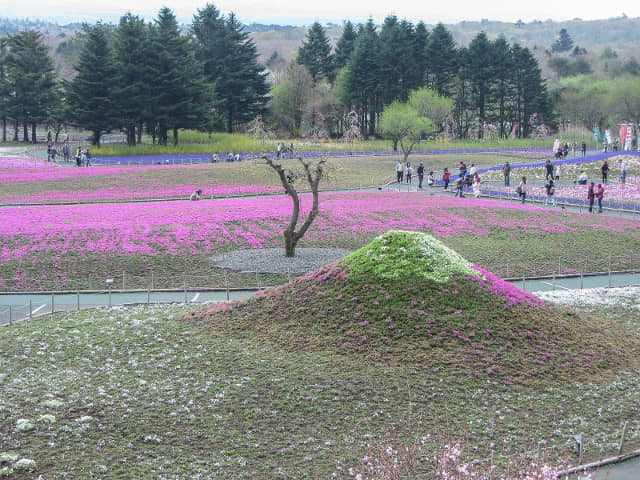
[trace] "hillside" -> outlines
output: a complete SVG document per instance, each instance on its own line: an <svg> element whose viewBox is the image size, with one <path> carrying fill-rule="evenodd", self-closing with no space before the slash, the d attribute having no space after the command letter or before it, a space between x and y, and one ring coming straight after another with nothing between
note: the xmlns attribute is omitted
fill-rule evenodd
<svg viewBox="0 0 640 480"><path fill-rule="evenodd" d="M506 382L545 382L573 378L589 379L636 365L640 344L637 338L624 335L618 327L568 312L561 312L479 268L475 267L430 235L417 232L390 231L377 238L371 243L340 261L241 303L209 307L188 316L205 323L214 331L222 331L234 336L243 335L292 352L331 353L357 362L401 365L501 379Z"/></svg>
<svg viewBox="0 0 640 480"><path fill-rule="evenodd" d="M588 51L595 69L608 68L602 63L598 64L596 60L608 48L616 52L621 61L634 57L640 60L640 18L631 18L619 17L601 20L585 21L578 19L565 22L539 21L519 24L489 21L473 22L463 22L445 25L459 45L467 45L478 32L483 31L492 39L502 35L511 43L519 43L534 50L543 69L546 78L552 75L546 68L545 54L562 28L566 28L574 43ZM44 35L46 43L51 49L55 67L58 74L65 77L73 73L72 66L76 59L78 50L68 43L71 38L82 26L78 23L62 25L36 20L32 21L0 18L0 37L26 29L39 31ZM262 63L266 63L275 53L282 59L288 61L294 57L307 32L307 27L291 26L279 26L254 24L246 27L256 44ZM333 24L326 27L328 36L335 45L341 34L342 27ZM427 25L428 29L432 29L435 25ZM66 44L59 48L64 41Z"/></svg>

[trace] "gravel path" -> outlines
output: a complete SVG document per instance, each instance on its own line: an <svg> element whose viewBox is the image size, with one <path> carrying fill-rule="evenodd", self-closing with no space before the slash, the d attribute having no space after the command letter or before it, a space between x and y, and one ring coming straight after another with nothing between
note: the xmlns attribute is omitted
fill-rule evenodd
<svg viewBox="0 0 640 480"><path fill-rule="evenodd" d="M272 248L270 249L254 249L238 250L213 256L212 261L213 266L221 268L228 268L236 271L287 274L297 274L309 272L340 259L351 253L352 250L329 248L297 248L295 257L291 258L286 257L283 248Z"/></svg>

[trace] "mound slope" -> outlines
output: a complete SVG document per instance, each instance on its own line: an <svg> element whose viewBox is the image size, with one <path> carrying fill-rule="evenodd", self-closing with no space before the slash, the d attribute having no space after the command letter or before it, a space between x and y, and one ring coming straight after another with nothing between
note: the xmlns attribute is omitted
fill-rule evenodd
<svg viewBox="0 0 640 480"><path fill-rule="evenodd" d="M638 339L621 328L598 319L581 317L571 311L560 311L470 263L430 235L417 232L391 231L340 261L238 303L210 306L191 314L190 318L205 322L215 331L261 340L290 351L328 352L362 361L402 364L418 368L443 369L479 376L490 376L512 382L530 379L585 379L629 369L636 365L640 346Z"/></svg>

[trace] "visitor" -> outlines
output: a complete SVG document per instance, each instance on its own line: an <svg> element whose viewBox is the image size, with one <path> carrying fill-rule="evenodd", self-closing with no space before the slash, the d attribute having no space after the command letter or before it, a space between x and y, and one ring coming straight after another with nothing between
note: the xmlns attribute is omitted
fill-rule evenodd
<svg viewBox="0 0 640 480"><path fill-rule="evenodd" d="M405 169L406 177L406 182L407 184L411 184L412 182L412 174L413 170L411 165L410 162L407 162L406 165L406 171Z"/></svg>
<svg viewBox="0 0 640 480"><path fill-rule="evenodd" d="M481 179L477 172L476 172L474 177L473 178L473 193L475 198L479 198L480 196L480 187Z"/></svg>
<svg viewBox="0 0 640 480"><path fill-rule="evenodd" d="M401 160L398 160L396 167L397 183L401 183L403 180L404 169L403 164Z"/></svg>
<svg viewBox="0 0 640 480"><path fill-rule="evenodd" d="M218 163L218 157L217 153L213 153L211 159L211 163Z"/></svg>
<svg viewBox="0 0 640 480"><path fill-rule="evenodd" d="M442 179L444 183L444 191L447 191L450 180L450 173L448 169L445 166L443 174Z"/></svg>
<svg viewBox="0 0 640 480"><path fill-rule="evenodd" d="M91 156L89 148L88 148L85 150L86 164L87 167L91 165Z"/></svg>
<svg viewBox="0 0 640 480"><path fill-rule="evenodd" d="M284 146L282 142L279 142L277 146L277 152L276 150L277 155L277 159L281 159L283 154L283 150Z"/></svg>
<svg viewBox="0 0 640 480"><path fill-rule="evenodd" d="M556 206L556 202L554 194L555 194L555 188L553 180L551 179L545 186L546 193L546 197L544 205L546 207L550 202L555 208Z"/></svg>
<svg viewBox="0 0 640 480"><path fill-rule="evenodd" d="M554 178L553 173L554 168L553 165L550 160L547 160L546 163L546 173L545 180L553 179Z"/></svg>
<svg viewBox="0 0 640 480"><path fill-rule="evenodd" d="M511 167L508 161L504 164L502 171L503 169L504 182L504 186L508 188L510 180L510 175Z"/></svg>
<svg viewBox="0 0 640 480"><path fill-rule="evenodd" d="M295 150L294 145L294 143L291 143L290 146L289 151L290 155L290 159L293 159Z"/></svg>
<svg viewBox="0 0 640 480"><path fill-rule="evenodd" d="M87 166L87 159L85 151L82 151L81 154L81 161L80 159L81 166Z"/></svg>
<svg viewBox="0 0 640 480"><path fill-rule="evenodd" d="M192 193L190 197L190 201L196 201L200 200L202 194L202 190L201 189L197 189Z"/></svg>
<svg viewBox="0 0 640 480"><path fill-rule="evenodd" d="M604 194L604 189L602 185L598 183L596 193L596 197L598 201L598 209L599 209L598 213L602 213L603 211L602 206L602 202Z"/></svg>
<svg viewBox="0 0 640 480"><path fill-rule="evenodd" d="M457 180L456 187L456 191L454 197L464 197L464 193L463 191L465 180L464 176L459 175Z"/></svg>
<svg viewBox="0 0 640 480"><path fill-rule="evenodd" d="M582 171L576 182L577 184L582 185L586 185L588 182L588 177L585 171Z"/></svg>
<svg viewBox="0 0 640 480"><path fill-rule="evenodd" d="M465 162L460 161L459 170L459 176L464 178L466 176L467 170L466 165L463 163Z"/></svg>
<svg viewBox="0 0 640 480"><path fill-rule="evenodd" d="M82 152L81 147L78 147L75 157L76 163L77 166L80 167L82 166L81 162L81 158Z"/></svg>
<svg viewBox="0 0 640 480"><path fill-rule="evenodd" d="M435 172L431 171L428 176L427 182L429 186L429 187L433 187L435 184L435 180L434 173Z"/></svg>
<svg viewBox="0 0 640 480"><path fill-rule="evenodd" d="M523 176L519 184L516 188L516 192L519 196L521 200L521 203L524 204L525 202L526 195L527 191L527 183L526 178L527 177Z"/></svg>
<svg viewBox="0 0 640 480"><path fill-rule="evenodd" d="M473 177L471 178L475 178L477 171L477 167L476 169L475 164L472 163L472 164L469 170L469 174Z"/></svg>
<svg viewBox="0 0 640 480"><path fill-rule="evenodd" d="M623 186L626 182L626 165L623 159L620 162L620 181Z"/></svg>
<svg viewBox="0 0 640 480"><path fill-rule="evenodd" d="M606 159L605 159L601 167L602 181L603 184L607 184L607 180L609 168L608 164Z"/></svg>
<svg viewBox="0 0 640 480"><path fill-rule="evenodd" d="M561 165L557 165L554 172L555 174L555 178L556 182L559 181L560 177L561 167Z"/></svg>
<svg viewBox="0 0 640 480"><path fill-rule="evenodd" d="M589 213L592 213L595 198L594 185L595 187L594 182L591 182L588 188L587 197L589 201Z"/></svg>
<svg viewBox="0 0 640 480"><path fill-rule="evenodd" d="M422 161L419 165L419 166L417 169L417 173L419 181L419 189L421 189L423 188L424 168L423 163Z"/></svg>
<svg viewBox="0 0 640 480"><path fill-rule="evenodd" d="M586 156L586 144L584 141L582 144L582 155L583 157Z"/></svg>
<svg viewBox="0 0 640 480"><path fill-rule="evenodd" d="M239 153L236 153L234 157L234 161L239 162L241 159Z"/></svg>

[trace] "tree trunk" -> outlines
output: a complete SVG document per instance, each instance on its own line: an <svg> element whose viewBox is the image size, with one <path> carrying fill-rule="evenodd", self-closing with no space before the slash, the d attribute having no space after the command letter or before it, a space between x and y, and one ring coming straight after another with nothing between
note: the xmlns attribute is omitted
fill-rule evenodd
<svg viewBox="0 0 640 480"><path fill-rule="evenodd" d="M36 124L35 121L32 125L32 143L36 144L37 142Z"/></svg>
<svg viewBox="0 0 640 480"><path fill-rule="evenodd" d="M2 137L2 141L3 143L7 141L7 120L6 116L2 118L2 130L3 132Z"/></svg>
<svg viewBox="0 0 640 480"><path fill-rule="evenodd" d="M23 126L23 142L29 142L29 135L28 126L26 122L25 123Z"/></svg>
<svg viewBox="0 0 640 480"><path fill-rule="evenodd" d="M15 120L14 123L14 136L13 140L14 142L18 142L18 135L19 125L18 120Z"/></svg>
<svg viewBox="0 0 640 480"><path fill-rule="evenodd" d="M295 256L295 250L297 242L295 238L295 234L288 228L282 233L284 234L285 252L285 256L290 258Z"/></svg>
<svg viewBox="0 0 640 480"><path fill-rule="evenodd" d="M178 128L175 128L173 129L174 145L178 145Z"/></svg>

